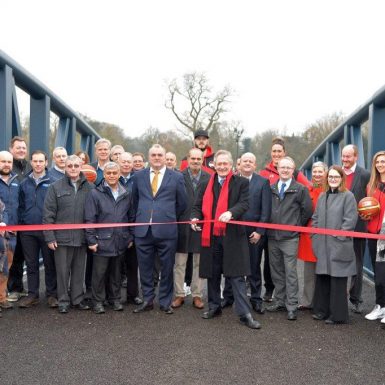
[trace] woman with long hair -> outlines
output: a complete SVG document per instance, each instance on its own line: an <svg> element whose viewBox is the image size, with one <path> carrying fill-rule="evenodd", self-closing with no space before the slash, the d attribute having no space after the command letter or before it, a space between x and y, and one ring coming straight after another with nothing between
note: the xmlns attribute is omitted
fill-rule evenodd
<svg viewBox="0 0 385 385"><path fill-rule="evenodd" d="M376 234L380 233L383 223L385 208L385 151L379 151L374 155L371 170L371 175L367 189L367 195L376 198L380 205L380 213L373 217L369 217L361 216L362 219L368 220L367 227L369 233ZM381 323L385 323L385 262L378 257L376 261L378 243L376 239L368 239L368 248L374 272L376 300L376 304L373 310L365 316L366 319L371 320L382 319Z"/></svg>
<svg viewBox="0 0 385 385"><path fill-rule="evenodd" d="M317 320L325 320L326 324L348 323L347 279L356 274L356 262L352 238L346 236L314 234L312 240L313 252L317 258L316 267L316 280L313 304L314 313L313 318ZM354 230L358 218L356 201L353 194L346 188L344 171L340 166L334 165L329 168L325 185L325 192L320 195L313 218L313 227L350 231Z"/></svg>

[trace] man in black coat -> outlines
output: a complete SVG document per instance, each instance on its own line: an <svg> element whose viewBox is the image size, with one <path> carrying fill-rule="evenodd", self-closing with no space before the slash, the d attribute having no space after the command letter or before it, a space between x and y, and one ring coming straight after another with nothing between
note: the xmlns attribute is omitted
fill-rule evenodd
<svg viewBox="0 0 385 385"><path fill-rule="evenodd" d="M178 240L177 251L175 259L174 274L174 279L175 297L172 303L172 308L179 308L184 302L185 293L184 290L184 281L188 257L188 253L193 253L193 267L191 287L193 299L193 306L201 310L204 306L202 299L203 280L199 278L199 267L201 243L201 234L192 230L190 225L186 224L178 224ZM188 167L182 171L185 181L188 200L186 209L183 214L179 217L179 221L189 221L193 205L198 191L201 185L208 183L210 176L208 173L202 170L203 155L201 150L195 148L190 150L187 157Z"/></svg>
<svg viewBox="0 0 385 385"><path fill-rule="evenodd" d="M342 155L341 157L344 171L346 175L346 186L354 195L357 203L366 196L366 188L370 178L370 173L361 167L357 165L358 155L358 148L354 145L346 145L342 150ZM351 285L349 293L353 312L358 313L362 313L362 294L363 264L366 240L362 238L354 238L353 243L356 259L357 275L353 276L351 281ZM366 223L359 217L354 231L363 232L367 232Z"/></svg>
<svg viewBox="0 0 385 385"><path fill-rule="evenodd" d="M248 181L244 178L233 175L232 170L233 160L230 152L221 149L215 154L214 161L216 173L212 175L208 183L201 185L191 215L193 221L204 220L203 226L194 222L191 227L196 231L200 230L202 226L202 242L200 266L200 278L207 278L209 310L202 315L203 319L211 319L222 314L221 306L220 287L222 274L231 281L234 295L235 310L242 323L253 329L260 329L260 324L252 318L251 309L246 292L245 276L250 275L250 260L246 232L244 226L234 225L228 223L231 219L240 220L249 207L248 198Z"/></svg>
<svg viewBox="0 0 385 385"><path fill-rule="evenodd" d="M241 156L239 166L239 173L249 181L249 208L242 219L249 222L269 222L271 211L271 194L270 185L268 180L255 173L256 167L256 159L253 153L246 153ZM264 228L246 226L246 231L249 243L248 244L249 248L251 273L248 277L251 294L250 300L253 310L260 314L264 314L261 295L262 281L260 264L264 245L264 239L266 231ZM233 305L234 299L232 289L229 280L226 280L225 288L223 293L224 299L222 302L222 308Z"/></svg>

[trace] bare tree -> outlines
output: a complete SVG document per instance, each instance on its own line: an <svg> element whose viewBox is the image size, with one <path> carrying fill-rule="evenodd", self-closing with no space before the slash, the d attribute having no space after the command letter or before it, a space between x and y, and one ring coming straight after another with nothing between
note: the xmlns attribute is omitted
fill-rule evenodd
<svg viewBox="0 0 385 385"><path fill-rule="evenodd" d="M228 85L222 90L213 96L211 87L205 74L197 72L188 73L183 76L183 83L181 87L175 78L167 85L169 94L165 104L166 108L170 109L182 127L181 131L189 136L199 129L203 129L210 132L215 124L219 121L222 115L227 111L226 106L230 101L233 91Z"/></svg>

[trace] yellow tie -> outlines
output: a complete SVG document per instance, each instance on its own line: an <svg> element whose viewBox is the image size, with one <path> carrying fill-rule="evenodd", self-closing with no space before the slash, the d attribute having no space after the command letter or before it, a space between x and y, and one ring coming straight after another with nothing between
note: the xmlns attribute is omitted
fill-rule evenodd
<svg viewBox="0 0 385 385"><path fill-rule="evenodd" d="M153 194L153 196L155 196L157 192L158 188L158 179L159 171L155 170L154 171L154 176L151 185L152 190Z"/></svg>

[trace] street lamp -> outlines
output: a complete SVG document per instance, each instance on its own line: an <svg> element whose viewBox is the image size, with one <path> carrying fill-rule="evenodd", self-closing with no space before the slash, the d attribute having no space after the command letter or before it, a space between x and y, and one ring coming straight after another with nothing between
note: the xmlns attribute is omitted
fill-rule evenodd
<svg viewBox="0 0 385 385"><path fill-rule="evenodd" d="M239 155L239 141L245 129L236 127L233 129L236 142L236 160L238 159Z"/></svg>

